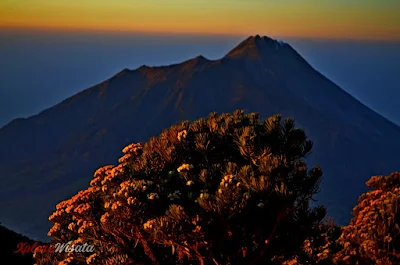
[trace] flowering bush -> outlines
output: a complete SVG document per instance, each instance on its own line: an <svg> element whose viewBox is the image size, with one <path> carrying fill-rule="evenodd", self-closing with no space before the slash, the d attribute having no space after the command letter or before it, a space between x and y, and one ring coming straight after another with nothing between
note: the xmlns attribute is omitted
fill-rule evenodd
<svg viewBox="0 0 400 265"><path fill-rule="evenodd" d="M343 248L337 255L335 260L337 264L384 265L395 265L400 264L400 173L396 172L386 176L374 176L366 183L372 190L360 196L358 204L354 209L353 214L354 216L349 225L344 227L342 234L339 240Z"/></svg>
<svg viewBox="0 0 400 265"><path fill-rule="evenodd" d="M303 246L311 231L318 227L325 214L324 207L310 208L309 201L318 190L322 172L318 166L308 170L303 158L310 152L312 145L302 129L297 129L292 119L282 120L280 114L261 121L256 113L245 114L242 110L229 114L211 113L207 119L200 119L193 122L185 121L164 131L144 144L132 144L123 149L124 154L117 166L105 166L96 171L89 187L71 198L58 204L54 213L48 218L55 224L49 233L54 242L88 242L96 247L95 254L72 252L64 255L58 254L50 257L40 253L35 254L37 264L221 264L280 264L304 253Z"/></svg>

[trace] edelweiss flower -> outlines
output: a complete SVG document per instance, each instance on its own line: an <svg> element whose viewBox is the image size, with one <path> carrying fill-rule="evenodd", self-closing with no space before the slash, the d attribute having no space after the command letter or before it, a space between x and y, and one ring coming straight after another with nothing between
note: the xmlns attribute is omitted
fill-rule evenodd
<svg viewBox="0 0 400 265"><path fill-rule="evenodd" d="M79 244L83 242L83 240L80 236L78 239L74 240L74 244Z"/></svg>
<svg viewBox="0 0 400 265"><path fill-rule="evenodd" d="M120 201L116 201L118 202L114 202L111 207L112 210L116 210L118 207L122 206L122 202Z"/></svg>
<svg viewBox="0 0 400 265"><path fill-rule="evenodd" d="M102 223L108 222L107 221L109 217L110 216L108 212L106 212L106 213L102 215L100 220L101 222Z"/></svg>
<svg viewBox="0 0 400 265"><path fill-rule="evenodd" d="M54 226L49 230L48 235L51 236L56 232L60 230L61 226L60 223L54 223Z"/></svg>
<svg viewBox="0 0 400 265"><path fill-rule="evenodd" d="M95 177L91 180L90 185L90 186L94 186L102 179L99 177Z"/></svg>
<svg viewBox="0 0 400 265"><path fill-rule="evenodd" d="M76 225L75 223L71 223L68 225L68 229L72 231L73 231Z"/></svg>
<svg viewBox="0 0 400 265"><path fill-rule="evenodd" d="M57 264L60 265L66 265L72 263L70 262L74 260L73 257L69 257L67 258Z"/></svg>
<svg viewBox="0 0 400 265"><path fill-rule="evenodd" d="M128 153L126 154L120 158L118 160L119 163L125 163L129 161L132 157L132 155Z"/></svg>
<svg viewBox="0 0 400 265"><path fill-rule="evenodd" d="M194 184L195 183L191 180L190 180L185 184L188 186L190 186Z"/></svg>
<svg viewBox="0 0 400 265"><path fill-rule="evenodd" d="M108 165L103 167L102 167L97 170L96 171L94 174L95 178L96 177L103 175L104 173L114 167L112 165Z"/></svg>
<svg viewBox="0 0 400 265"><path fill-rule="evenodd" d="M224 180L227 181L228 181L233 178L233 175L231 174L224 176Z"/></svg>
<svg viewBox="0 0 400 265"><path fill-rule="evenodd" d="M224 176L221 181L220 184L223 187L228 187L230 183L232 183L234 176L235 175L229 174L225 176Z"/></svg>
<svg viewBox="0 0 400 265"><path fill-rule="evenodd" d="M209 198L209 194L205 192L206 193L201 193L200 196L200 198L204 198L205 199Z"/></svg>
<svg viewBox="0 0 400 265"><path fill-rule="evenodd" d="M152 228L154 223L155 223L155 220L154 219L150 219L152 220L148 220L146 223L145 222L143 226L145 230L150 229Z"/></svg>
<svg viewBox="0 0 400 265"><path fill-rule="evenodd" d="M177 170L178 172L187 171L188 171L193 168L193 165L186 164L182 164Z"/></svg>
<svg viewBox="0 0 400 265"><path fill-rule="evenodd" d="M125 147L122 151L122 152L126 154L127 153L135 153L139 150L142 149L142 144L140 143L136 143L138 144L132 143L134 144L131 144Z"/></svg>
<svg viewBox="0 0 400 265"><path fill-rule="evenodd" d="M153 200L154 199L158 199L159 197L157 193L152 193L148 195L148 199Z"/></svg>
<svg viewBox="0 0 400 265"><path fill-rule="evenodd" d="M89 256L86 260L87 264L89 264L95 259L96 255L97 254L93 254Z"/></svg>
<svg viewBox="0 0 400 265"><path fill-rule="evenodd" d="M134 204L136 200L134 199L136 198L130 197L127 199L127 203L130 205Z"/></svg>
<svg viewBox="0 0 400 265"><path fill-rule="evenodd" d="M184 130L180 132L178 132L178 140L181 141L181 140L186 138L187 136L187 132L188 131Z"/></svg>

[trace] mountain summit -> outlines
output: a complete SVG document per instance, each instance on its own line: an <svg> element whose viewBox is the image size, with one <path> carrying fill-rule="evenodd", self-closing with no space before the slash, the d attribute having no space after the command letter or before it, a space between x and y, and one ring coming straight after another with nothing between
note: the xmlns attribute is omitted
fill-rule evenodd
<svg viewBox="0 0 400 265"><path fill-rule="evenodd" d="M34 238L45 240L49 225L47 218L54 210L55 204L74 195L78 190L86 188L94 172L98 167L115 162L124 146L132 142L145 141L165 128L181 120L191 120L205 116L211 112L231 112L236 109L243 109L250 112L258 112L263 118L279 112L285 117L294 117L298 126L304 128L314 144L314 151L307 161L321 165L324 172L320 202L328 206L328 214L340 223L348 221L352 207L355 203L358 195L364 190L364 183L372 175L389 173L398 169L400 128L368 108L314 69L288 44L266 37L254 36L245 40L219 60L208 60L202 56L177 64L159 67L143 66L135 70L125 69L109 79L83 91L40 113L27 119L18 119L0 129L0 208L0 221L11 229Z"/></svg>
<svg viewBox="0 0 400 265"><path fill-rule="evenodd" d="M265 36L263 37L258 35L249 37L232 50L224 57L229 58L238 58L255 59L259 59L261 60L266 53L271 52L283 48L289 48L289 45L282 41L275 40Z"/></svg>

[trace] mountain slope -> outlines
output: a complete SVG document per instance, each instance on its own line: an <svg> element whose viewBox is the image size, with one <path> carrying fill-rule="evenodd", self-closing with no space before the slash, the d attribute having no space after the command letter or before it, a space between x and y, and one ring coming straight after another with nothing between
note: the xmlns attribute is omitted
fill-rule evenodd
<svg viewBox="0 0 400 265"><path fill-rule="evenodd" d="M17 252L25 242L27 246L31 246L35 243L33 241L26 237L16 233L8 229L0 224L0 255L2 262L7 261L7 264L26 265L30 265L34 264L33 255L32 253L24 253L23 256L21 252ZM22 244L19 247L18 244Z"/></svg>
<svg viewBox="0 0 400 265"><path fill-rule="evenodd" d="M122 148L130 142L144 141L164 128L184 119L193 119L205 116L211 111L230 112L236 109L259 112L263 118L278 113L295 118L299 127L303 127L314 142L314 152L309 158L309 163L319 163L325 171L320 200L328 206L329 214L341 222L346 222L357 197L364 189L364 182L373 174L386 174L398 169L400 165L400 156L397 151L400 146L400 128L369 109L315 70L288 44L265 37L254 36L247 39L219 60L212 61L200 56L182 63L163 67L151 67L143 66L135 70L125 69L113 77L66 100L55 106L27 119L18 119L0 129L0 208L0 220L11 228L35 238L43 239L48 229L47 217L54 209L57 202L69 197L87 185L93 172L99 166L115 162Z"/></svg>

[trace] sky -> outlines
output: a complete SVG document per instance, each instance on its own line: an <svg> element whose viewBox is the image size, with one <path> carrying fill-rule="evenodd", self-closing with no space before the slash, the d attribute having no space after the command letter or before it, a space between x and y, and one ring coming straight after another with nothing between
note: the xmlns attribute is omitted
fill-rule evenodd
<svg viewBox="0 0 400 265"><path fill-rule="evenodd" d="M261 34L273 36L353 39L400 40L400 0L394 0L168 0L57 0L0 0L0 28L31 28L69 30L126 31L179 33L245 35Z"/></svg>

